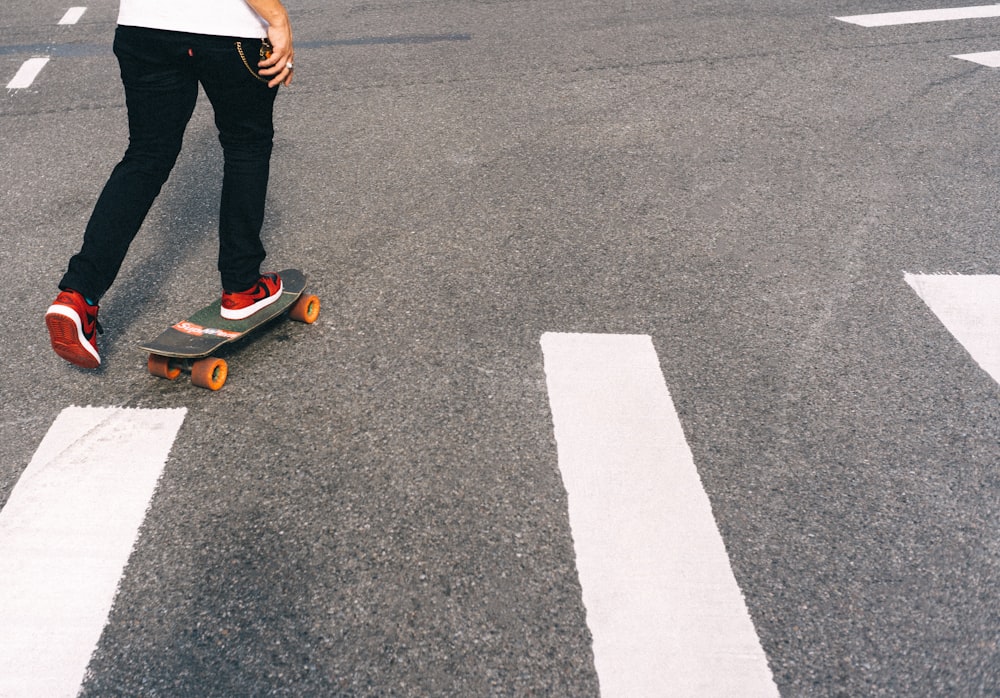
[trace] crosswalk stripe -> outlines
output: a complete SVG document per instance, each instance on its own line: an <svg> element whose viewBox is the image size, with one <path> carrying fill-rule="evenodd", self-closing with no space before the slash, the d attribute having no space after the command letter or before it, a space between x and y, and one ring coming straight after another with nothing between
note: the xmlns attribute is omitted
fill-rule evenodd
<svg viewBox="0 0 1000 698"><path fill-rule="evenodd" d="M1000 275L931 275L905 274L905 280L979 365L996 381L1000 384Z"/></svg>
<svg viewBox="0 0 1000 698"><path fill-rule="evenodd" d="M60 414L47 433L0 513L0 697L13 698L75 696L79 691L89 661L110 612L116 590L170 449L186 413L184 409L153 410L69 407Z"/></svg>
<svg viewBox="0 0 1000 698"><path fill-rule="evenodd" d="M866 27L874 27L921 23L981 18L1000 17L1000 4L967 7L881 13L836 17L838 20Z"/></svg>
<svg viewBox="0 0 1000 698"><path fill-rule="evenodd" d="M50 59L48 56L31 58L25 61L11 80L7 85L7 89L23 89L31 86L38 75Z"/></svg>
<svg viewBox="0 0 1000 698"><path fill-rule="evenodd" d="M541 340L560 469L568 493L569 517L602 696L775 696L779 695L733 572L659 365L658 358L649 336L545 333Z"/></svg>
<svg viewBox="0 0 1000 698"><path fill-rule="evenodd" d="M976 63L993 68L1000 68L1000 51L992 51L988 52L984 52L968 54L954 55L954 58L960 59Z"/></svg>
<svg viewBox="0 0 1000 698"><path fill-rule="evenodd" d="M72 25L77 23L86 11L87 7L70 7L58 23L60 25Z"/></svg>

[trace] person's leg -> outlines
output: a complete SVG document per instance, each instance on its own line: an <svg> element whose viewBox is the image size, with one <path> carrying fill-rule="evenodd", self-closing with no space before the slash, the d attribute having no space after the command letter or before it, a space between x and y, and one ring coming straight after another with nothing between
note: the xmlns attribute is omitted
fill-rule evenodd
<svg viewBox="0 0 1000 698"><path fill-rule="evenodd" d="M259 56L260 40L249 39L241 40L243 55L237 50L234 39L206 46L199 63L199 78L213 107L224 156L224 172L220 205L218 266L224 290L232 292L244 291L256 285L261 278L260 266L266 255L261 239L273 138L273 106L277 90L271 88L254 73Z"/></svg>
<svg viewBox="0 0 1000 698"><path fill-rule="evenodd" d="M59 288L76 290L96 303L114 281L129 247L173 167L181 147L184 131L197 101L198 83L190 64L191 59L179 34L127 27L119 27L116 32L114 49L119 61L127 105L129 129L129 145L123 159L113 170L95 206L87 226L81 251L72 257Z"/></svg>

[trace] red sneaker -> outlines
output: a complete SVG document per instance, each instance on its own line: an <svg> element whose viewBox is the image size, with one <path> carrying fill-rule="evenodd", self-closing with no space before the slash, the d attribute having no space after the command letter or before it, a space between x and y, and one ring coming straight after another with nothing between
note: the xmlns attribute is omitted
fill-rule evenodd
<svg viewBox="0 0 1000 698"><path fill-rule="evenodd" d="M274 273L269 273L261 276L255 284L245 291L235 292L224 291L222 296L221 313L223 318L231 320L240 320L248 317L278 300L283 290L283 285L278 274Z"/></svg>
<svg viewBox="0 0 1000 698"><path fill-rule="evenodd" d="M45 321L49 332L53 350L65 360L83 368L97 368L101 362L97 348L96 335L102 330L97 320L98 306L88 304L81 294L72 290L63 290L45 313Z"/></svg>

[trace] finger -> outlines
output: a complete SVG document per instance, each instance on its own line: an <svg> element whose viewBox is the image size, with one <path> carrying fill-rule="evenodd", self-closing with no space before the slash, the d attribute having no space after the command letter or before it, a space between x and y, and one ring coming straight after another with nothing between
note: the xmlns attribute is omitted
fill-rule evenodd
<svg viewBox="0 0 1000 698"><path fill-rule="evenodd" d="M293 76L293 72L294 68L291 60L284 62L280 69L276 66L271 70L274 77L267 85L272 88L282 84L287 86L291 84ZM272 71L278 70L276 74ZM265 70L260 73L264 74Z"/></svg>
<svg viewBox="0 0 1000 698"><path fill-rule="evenodd" d="M287 66L292 65L293 57L292 53L285 54L276 52L265 61L258 62L259 72L264 75L274 75L282 72Z"/></svg>
<svg viewBox="0 0 1000 698"><path fill-rule="evenodd" d="M275 51L266 59L259 61L258 66L261 70L260 72L270 71L272 72L279 71L283 68L286 58L284 52Z"/></svg>

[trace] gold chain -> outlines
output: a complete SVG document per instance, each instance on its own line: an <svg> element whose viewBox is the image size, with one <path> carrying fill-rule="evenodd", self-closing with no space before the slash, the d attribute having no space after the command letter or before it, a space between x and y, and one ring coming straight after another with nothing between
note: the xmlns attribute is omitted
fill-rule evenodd
<svg viewBox="0 0 1000 698"><path fill-rule="evenodd" d="M255 71L250 66L244 52L241 41L236 41L235 45L241 59L247 69L254 77L263 82L267 83L269 81L262 77ZM269 45L266 41L262 46L260 52L262 59L270 55ZM264 54L266 50L267 55Z"/></svg>

